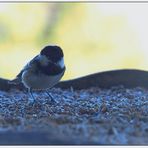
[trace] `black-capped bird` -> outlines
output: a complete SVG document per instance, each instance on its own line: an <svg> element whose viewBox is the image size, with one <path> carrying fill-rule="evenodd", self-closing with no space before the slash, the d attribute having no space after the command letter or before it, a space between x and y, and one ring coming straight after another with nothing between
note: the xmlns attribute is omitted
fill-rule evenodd
<svg viewBox="0 0 148 148"><path fill-rule="evenodd" d="M49 46L45 46L41 51L40 54L35 57L28 63L25 66L21 71L16 77L15 79L10 81L9 83L13 83L14 84L19 83L23 83L26 88L27 88L29 93L31 97L30 101L33 103L35 100L35 99L32 93L32 90L46 90L46 92L50 97L52 102L53 101L54 101L53 97L51 95L47 90L54 86L54 85L58 83L64 74L65 71L64 56L62 49L58 46L50 45Z"/></svg>

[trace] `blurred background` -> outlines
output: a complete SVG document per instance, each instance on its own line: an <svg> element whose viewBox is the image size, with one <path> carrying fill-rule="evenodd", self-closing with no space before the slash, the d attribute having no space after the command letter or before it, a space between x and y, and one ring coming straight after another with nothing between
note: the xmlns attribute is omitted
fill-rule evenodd
<svg viewBox="0 0 148 148"><path fill-rule="evenodd" d="M63 78L64 80L78 77L97 72L116 69L129 68L148 70L148 36L148 4L146 3L97 3L71 3L65 2L55 3L0 3L0 77L11 79L15 77L26 63L36 55L45 45L52 44L56 44L62 47L65 54L66 72Z"/></svg>

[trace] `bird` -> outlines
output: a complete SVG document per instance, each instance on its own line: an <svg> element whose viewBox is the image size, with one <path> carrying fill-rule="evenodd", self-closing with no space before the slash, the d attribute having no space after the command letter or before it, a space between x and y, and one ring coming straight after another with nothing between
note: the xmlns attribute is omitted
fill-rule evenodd
<svg viewBox="0 0 148 148"><path fill-rule="evenodd" d="M47 45L42 49L38 55L33 58L30 62L28 62L16 77L15 79L9 81L9 83L14 84L23 83L23 84L27 89L30 96L30 102L33 103L35 102L35 98L33 95L33 90L45 90L48 95L51 99L52 102L56 102L53 98L53 96L47 91L51 88L58 83L63 76L65 72L66 68L64 62L64 56L62 48L56 45Z"/></svg>

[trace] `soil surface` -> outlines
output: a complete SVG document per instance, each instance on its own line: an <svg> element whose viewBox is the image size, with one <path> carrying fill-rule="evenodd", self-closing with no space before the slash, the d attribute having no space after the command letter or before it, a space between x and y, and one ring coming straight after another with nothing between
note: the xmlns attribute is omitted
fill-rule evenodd
<svg viewBox="0 0 148 148"><path fill-rule="evenodd" d="M55 88L51 89L51 93L57 103L52 103L48 95L44 91L40 92L34 92L33 94L36 99L34 104L29 104L29 96L27 92L20 91L14 89L8 92L0 91L0 133L7 133L9 136L9 132L46 132L51 137L55 137L55 142L57 138L57 145L59 139L63 139L64 144L148 144L148 90L143 88L139 87L128 89L123 86L116 86L109 89L102 89L95 87L89 89L79 90L69 89L63 90L59 88Z"/></svg>

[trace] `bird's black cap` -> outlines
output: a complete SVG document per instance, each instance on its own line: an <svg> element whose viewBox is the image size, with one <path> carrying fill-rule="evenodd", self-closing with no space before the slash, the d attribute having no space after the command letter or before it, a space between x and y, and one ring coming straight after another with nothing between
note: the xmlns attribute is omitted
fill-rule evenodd
<svg viewBox="0 0 148 148"><path fill-rule="evenodd" d="M44 55L49 59L55 62L56 62L62 58L64 56L63 53L62 49L58 46L54 46L50 45L49 46L45 46L41 51L40 54L43 55Z"/></svg>

